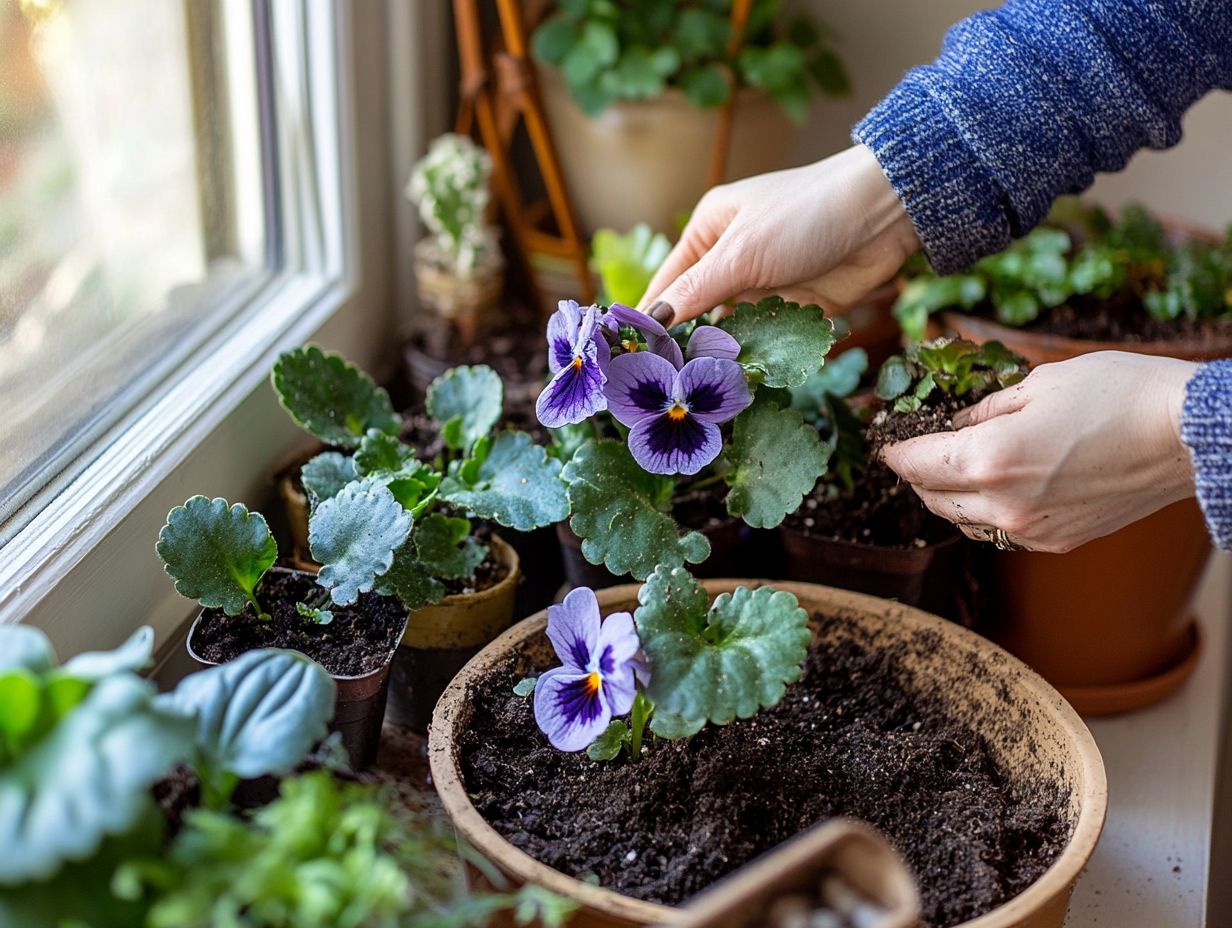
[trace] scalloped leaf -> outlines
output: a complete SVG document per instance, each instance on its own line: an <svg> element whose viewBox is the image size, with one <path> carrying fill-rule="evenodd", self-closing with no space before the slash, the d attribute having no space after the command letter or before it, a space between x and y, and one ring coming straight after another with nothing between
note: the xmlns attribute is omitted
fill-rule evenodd
<svg viewBox="0 0 1232 928"><path fill-rule="evenodd" d="M275 365L270 377L282 405L296 423L327 444L345 448L356 448L370 428L396 436L402 421L395 411L385 390L377 386L369 376L337 354L327 353L315 346L306 346L283 353Z"/></svg>
<svg viewBox="0 0 1232 928"><path fill-rule="evenodd" d="M480 517L520 531L528 531L560 521L569 516L569 501L561 475L562 463L548 455L546 449L535 444L526 432L505 431L498 435L477 468L462 467L442 484L441 495L443 499Z"/></svg>
<svg viewBox="0 0 1232 928"><path fill-rule="evenodd" d="M370 429L354 458L358 476L376 478L379 482L388 487L401 504L417 517L435 497L442 478L433 469L415 457L415 450L396 437Z"/></svg>
<svg viewBox="0 0 1232 928"><path fill-rule="evenodd" d="M658 508L658 502L670 497L672 481L646 472L634 460L623 443L611 439L584 444L562 471L573 515L569 526L582 540L582 554L593 564L602 564L615 576L630 574L637 579L645 579L661 564L673 567L704 561L710 555L710 543L702 533L691 531L680 537L674 520Z"/></svg>
<svg viewBox="0 0 1232 928"><path fill-rule="evenodd" d="M821 368L825 357L836 340L833 324L816 304L800 305L772 295L758 302L738 304L733 314L722 320L718 325L735 338L741 347L738 360L747 370L758 373L765 384L772 387L794 387L802 385L810 375Z"/></svg>
<svg viewBox="0 0 1232 928"><path fill-rule="evenodd" d="M446 594L445 587L420 560L413 541L409 541L396 552L391 568L378 579L376 589L380 595L397 597L408 610L412 612L425 606L437 604L443 600Z"/></svg>
<svg viewBox="0 0 1232 928"><path fill-rule="evenodd" d="M832 449L820 440L817 429L806 423L799 412L757 402L740 414L734 422L732 440L725 452L732 465L725 478L730 487L726 502L729 513L741 518L753 528L772 528L778 526L788 513L794 512L825 470Z"/></svg>
<svg viewBox="0 0 1232 928"><path fill-rule="evenodd" d="M416 551L424 570L432 576L441 579L460 579L472 577L476 569L487 556L489 548L471 535L471 524L467 519L450 517L434 512L416 524L413 534Z"/></svg>
<svg viewBox="0 0 1232 928"><path fill-rule="evenodd" d="M685 570L658 568L638 593L641 605L633 616L652 673L646 695L656 704L656 715L677 716L688 727L704 721L722 725L778 704L788 684L799 680L811 639L807 614L792 594L769 587L743 588L718 596L710 607L704 588Z"/></svg>
<svg viewBox="0 0 1232 928"><path fill-rule="evenodd" d="M330 592L332 601L339 606L355 603L360 593L372 591L377 577L386 573L393 563L395 551L402 546L410 535L413 519L388 488L371 478L349 485L332 498L320 504L313 513L309 523L309 546L313 559L323 565L318 575L318 583Z"/></svg>
<svg viewBox="0 0 1232 928"><path fill-rule="evenodd" d="M195 720L198 765L203 775L218 779L226 774L247 778L290 772L326 734L335 703L335 683L325 670L304 655L289 650L267 649L246 652L233 661L187 676L168 698L175 710Z"/></svg>
<svg viewBox="0 0 1232 928"><path fill-rule="evenodd" d="M207 608L220 608L229 616L239 615L250 602L261 617L267 618L255 598L255 590L261 578L277 557L277 545L264 518L239 503L229 506L225 499L194 496L168 513L167 522L160 532L156 548L166 571L175 581L176 591Z"/></svg>
<svg viewBox="0 0 1232 928"><path fill-rule="evenodd" d="M358 477L354 459L335 451L328 451L317 455L304 464L301 470L301 482L313 500L315 505L334 496Z"/></svg>
<svg viewBox="0 0 1232 928"><path fill-rule="evenodd" d="M487 365L455 367L435 379L429 387L426 400L427 412L442 425L442 436L449 449L466 450L492 430L501 417L503 405L503 385L499 376Z"/></svg>
<svg viewBox="0 0 1232 928"><path fill-rule="evenodd" d="M48 878L67 861L86 859L95 853L106 836L125 833L153 808L149 788L174 765L191 757L194 743L194 722L156 701L154 685L127 673L96 681L83 700L40 740L5 767L0 789L0 886Z"/></svg>

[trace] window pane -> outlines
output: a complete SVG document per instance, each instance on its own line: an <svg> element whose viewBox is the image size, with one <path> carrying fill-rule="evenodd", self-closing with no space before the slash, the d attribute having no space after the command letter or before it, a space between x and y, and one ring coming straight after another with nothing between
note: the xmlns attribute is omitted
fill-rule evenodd
<svg viewBox="0 0 1232 928"><path fill-rule="evenodd" d="M219 323L232 295L262 269L264 245L251 17L246 3L156 0L21 0L0 5L0 521L82 454L82 450L147 396Z"/></svg>

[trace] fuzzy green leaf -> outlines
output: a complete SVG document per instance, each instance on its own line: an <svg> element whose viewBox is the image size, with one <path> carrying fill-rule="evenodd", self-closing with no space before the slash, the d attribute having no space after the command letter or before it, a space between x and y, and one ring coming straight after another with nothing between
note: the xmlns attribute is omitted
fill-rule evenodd
<svg viewBox="0 0 1232 928"><path fill-rule="evenodd" d="M413 541L409 541L396 551L391 568L378 579L376 589L380 595L397 597L408 610L412 611L441 602L447 594L444 585L434 577L424 564L420 561Z"/></svg>
<svg viewBox="0 0 1232 928"><path fill-rule="evenodd" d="M913 377L912 370L903 356L895 355L887 359L879 370L875 390L876 396L884 401L893 400L903 395L910 389Z"/></svg>
<svg viewBox="0 0 1232 928"><path fill-rule="evenodd" d="M370 377L337 354L326 353L316 346L307 346L284 353L275 365L272 374L272 382L282 405L296 423L327 444L348 448L357 448L367 431L374 428L389 434L398 434L401 423L385 390L376 386Z"/></svg>
<svg viewBox="0 0 1232 928"><path fill-rule="evenodd" d="M258 582L277 557L277 546L264 518L259 513L250 513L241 502L230 506L225 499L195 496L169 512L166 524L160 532L156 548L167 573L174 579L177 593L197 601L205 608L220 608L228 615L238 615L249 602L261 613L254 596Z"/></svg>
<svg viewBox="0 0 1232 928"><path fill-rule="evenodd" d="M55 666L55 655L49 640L41 630L25 625L0 625L0 671L19 668L39 673L50 669Z"/></svg>
<svg viewBox="0 0 1232 928"><path fill-rule="evenodd" d="M426 400L428 413L442 425L442 436L452 450L465 450L491 431L501 417L503 402L503 386L499 377L489 366L479 365L456 367L435 379L429 387Z"/></svg>
<svg viewBox="0 0 1232 928"><path fill-rule="evenodd" d="M314 501L314 505L331 498L349 483L356 479L357 473L354 459L335 451L328 451L317 455L304 464L301 470L301 482Z"/></svg>
<svg viewBox="0 0 1232 928"><path fill-rule="evenodd" d="M613 720L605 730L587 748L586 753L591 760L600 761L610 761L616 758L631 740L631 736L628 727L623 721Z"/></svg>
<svg viewBox="0 0 1232 928"><path fill-rule="evenodd" d="M814 422L819 418L829 396L845 398L855 391L868 366L867 354L863 348L853 348L827 359L822 368L809 376L805 383L791 390L791 407L805 416L806 420Z"/></svg>
<svg viewBox="0 0 1232 928"><path fill-rule="evenodd" d="M755 528L772 528L778 526L787 514L795 511L826 469L831 448L821 442L816 428L806 423L800 413L791 409L781 409L766 403L756 402L737 417L734 423L732 440L726 452L732 466L725 479L731 488L727 498L728 512Z"/></svg>
<svg viewBox="0 0 1232 928"><path fill-rule="evenodd" d="M104 652L84 652L69 659L63 666L64 672L80 679L94 681L121 672L138 672L151 665L155 636L152 628L143 625L115 650Z"/></svg>
<svg viewBox="0 0 1232 928"><path fill-rule="evenodd" d="M799 680L811 638L807 614L792 594L767 587L752 589L744 587L720 595L709 608L706 590L685 570L659 567L640 590L635 620L644 651L653 671L647 693L661 713L678 716L692 725L703 720L721 725L778 704L788 684Z"/></svg>
<svg viewBox="0 0 1232 928"><path fill-rule="evenodd" d="M432 513L417 523L413 531L413 538L418 557L425 570L434 577L442 579L460 579L472 577L476 569L486 558L489 548L471 535L471 525L467 519L447 517L439 513Z"/></svg>
<svg viewBox="0 0 1232 928"><path fill-rule="evenodd" d="M537 676L528 676L523 678L514 686L513 690L514 694L520 697L527 697L533 694L538 678Z"/></svg>
<svg viewBox="0 0 1232 928"><path fill-rule="evenodd" d="M460 508L520 531L528 531L563 520L569 513L569 503L561 476L561 462L548 456L546 449L534 444L530 436L523 432L505 431L497 436L477 469L461 468L457 476L446 479L441 488L442 498Z"/></svg>
<svg viewBox="0 0 1232 928"><path fill-rule="evenodd" d="M302 602L296 602L296 608L297 614L319 625L328 625L332 623L335 616L331 610L319 608L312 606Z"/></svg>
<svg viewBox="0 0 1232 928"><path fill-rule="evenodd" d="M701 718L690 720L683 717L656 709L655 714L651 717L650 729L657 737L669 740L676 740L691 737L704 727L706 720Z"/></svg>
<svg viewBox="0 0 1232 928"><path fill-rule="evenodd" d="M416 458L414 449L397 438L371 429L355 455L355 464L358 475L387 486L402 505L417 518L434 497L440 482L440 477L433 469Z"/></svg>
<svg viewBox="0 0 1232 928"><path fill-rule="evenodd" d="M766 385L773 387L792 387L802 385L811 374L820 369L826 355L835 342L834 324L825 317L820 307L814 304L800 305L772 295L755 304L740 303L733 314L720 322L720 327L734 337L741 347L738 361L748 370L758 373Z"/></svg>
<svg viewBox="0 0 1232 928"><path fill-rule="evenodd" d="M646 472L634 460L623 443L612 440L604 440L583 445L565 467L563 473L573 514L569 525L582 540L582 553L592 564L602 564L617 577L628 573L639 580L648 577L660 563L672 567L704 561L710 555L710 543L704 536L694 530L679 537L675 521L658 507L670 497L672 481Z"/></svg>
<svg viewBox="0 0 1232 928"><path fill-rule="evenodd" d="M309 545L313 558L323 565L318 575L318 584L329 590L334 604L346 605L356 601L360 593L372 590L377 578L390 569L396 551L409 537L413 520L389 489L370 479L350 484L334 497L320 504L309 521Z"/></svg>

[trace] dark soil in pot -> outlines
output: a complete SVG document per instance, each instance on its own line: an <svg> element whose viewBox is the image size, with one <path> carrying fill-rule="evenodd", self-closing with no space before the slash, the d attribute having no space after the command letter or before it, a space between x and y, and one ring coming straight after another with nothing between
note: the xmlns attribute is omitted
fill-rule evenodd
<svg viewBox="0 0 1232 928"><path fill-rule="evenodd" d="M222 663L250 650L267 647L292 649L307 655L335 676L359 676L380 669L400 638L406 619L406 611L396 599L363 593L353 606L328 605L335 618L328 626L313 623L296 613L296 603L314 599L324 592L309 573L272 571L263 578L257 596L272 618L269 622L258 621L250 606L239 616L230 617L217 610L205 610L189 643L195 653L206 660Z"/></svg>
<svg viewBox="0 0 1232 928"><path fill-rule="evenodd" d="M1062 850L1069 836L1068 797L1055 783L1019 784L998 766L980 734L945 713L937 696L922 695L899 673L895 649L874 648L854 625L832 643L812 649L803 677L776 708L722 727L710 726L688 741L652 743L642 761L602 763L552 749L534 724L532 699L514 696L511 689L530 668L514 657L473 694L475 709L460 742L460 760L466 788L479 812L508 840L548 866L637 898L675 906L722 876L819 821L838 816L859 818L876 826L906 859L920 885L926 926L952 926L993 909L1038 879Z"/></svg>
<svg viewBox="0 0 1232 928"><path fill-rule="evenodd" d="M1022 331L1092 341L1135 343L1179 341L1215 345L1232 337L1232 320L1226 319L1196 321L1185 317L1172 321L1160 321L1150 316L1139 300L1126 295L1110 300L1104 300L1091 297L1077 297L1058 307L1044 309L1036 319L1022 327ZM997 321L995 310L989 307L976 314L991 321Z"/></svg>

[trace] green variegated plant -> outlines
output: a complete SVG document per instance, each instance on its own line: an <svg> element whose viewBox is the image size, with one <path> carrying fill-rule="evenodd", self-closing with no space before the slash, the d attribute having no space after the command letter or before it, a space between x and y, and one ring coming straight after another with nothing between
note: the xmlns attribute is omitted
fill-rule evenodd
<svg viewBox="0 0 1232 928"><path fill-rule="evenodd" d="M443 600L447 582L471 579L490 551L474 534L473 517L526 532L566 518L569 504L561 477L561 463L523 432L495 429L503 412L503 386L497 374L486 366L456 367L432 382L427 397L427 412L439 427L442 448L430 456L399 438L401 421L371 379L339 357L310 346L285 353L275 365L272 380L282 403L296 422L323 441L343 450L324 451L305 464L300 475L310 501L309 542L312 557L323 565L318 581L340 605L369 590L398 597L411 611ZM324 370L338 388L324 389L311 384L313 376Z"/></svg>
<svg viewBox="0 0 1232 928"><path fill-rule="evenodd" d="M1028 368L1025 359L1006 348L1001 342L992 341L979 345L965 340L943 338L910 346L904 355L893 356L885 361L878 374L876 393L881 400L893 403L896 412L913 412L940 395L960 397L1001 389L1019 382L1026 376Z"/></svg>

